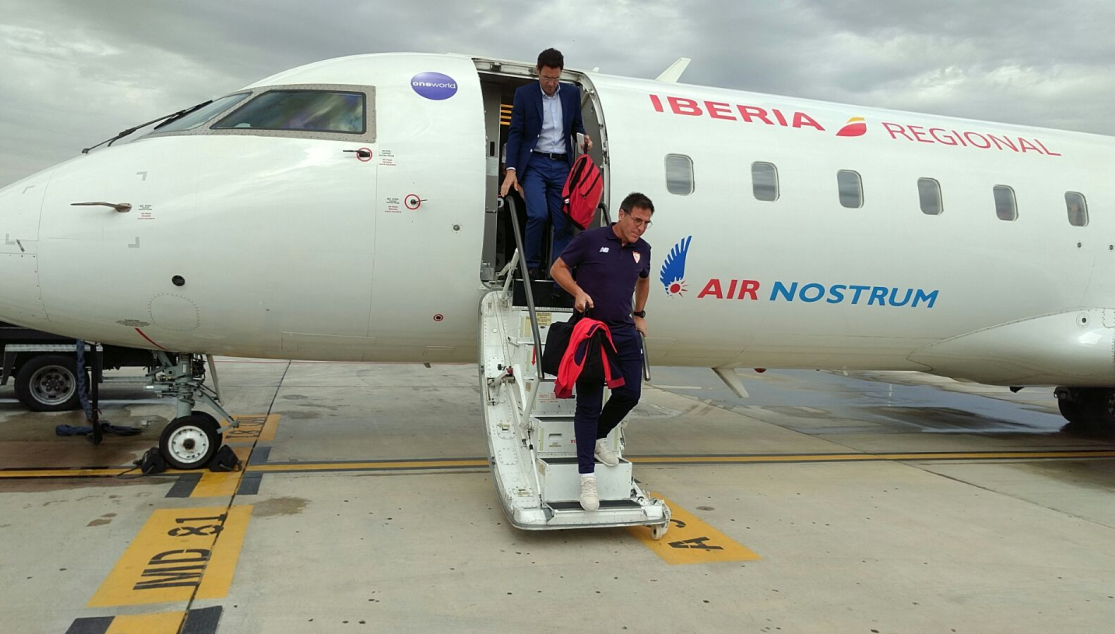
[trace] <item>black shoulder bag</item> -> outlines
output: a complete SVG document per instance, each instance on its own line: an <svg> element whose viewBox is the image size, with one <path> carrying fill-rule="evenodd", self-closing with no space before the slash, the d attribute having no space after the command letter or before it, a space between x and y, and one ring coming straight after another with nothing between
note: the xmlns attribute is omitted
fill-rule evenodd
<svg viewBox="0 0 1115 634"><path fill-rule="evenodd" d="M551 323L547 333L541 360L542 371L551 376L557 376L561 362L569 345L574 327L579 320L587 315L587 313L580 313L575 310L568 321Z"/></svg>

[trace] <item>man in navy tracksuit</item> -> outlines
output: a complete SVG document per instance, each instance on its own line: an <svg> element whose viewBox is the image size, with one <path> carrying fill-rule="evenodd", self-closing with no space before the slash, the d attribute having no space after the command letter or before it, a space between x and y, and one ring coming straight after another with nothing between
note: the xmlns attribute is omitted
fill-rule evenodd
<svg viewBox="0 0 1115 634"><path fill-rule="evenodd" d="M594 457L607 466L618 466L618 457L606 445L606 437L638 402L641 394L643 351L638 332L646 336L645 305L648 298L651 246L640 237L650 225L654 207L650 199L641 193L632 193L621 202L618 221L608 226L582 232L571 241L550 269L552 278L574 297L574 306L578 313L593 308L593 318L605 323L611 332L625 384L613 391L611 397L601 410L603 383L598 381L578 381L576 385L577 404L574 421L581 481L580 503L585 510L597 510L599 506L594 469Z"/></svg>
<svg viewBox="0 0 1115 634"><path fill-rule="evenodd" d="M575 133L586 134L582 122L580 90L576 85L559 83L564 63L563 55L552 47L539 54L536 69L540 81L522 86L515 91L506 147L506 175L499 194L505 197L513 186L523 196L526 206L527 219L522 255L533 279L546 269L542 262L544 230L548 218L552 224L554 239L551 259L562 252L572 236L572 227L561 210L563 188L573 162L573 144L570 136ZM583 146L586 152L592 148L591 139L585 134Z"/></svg>

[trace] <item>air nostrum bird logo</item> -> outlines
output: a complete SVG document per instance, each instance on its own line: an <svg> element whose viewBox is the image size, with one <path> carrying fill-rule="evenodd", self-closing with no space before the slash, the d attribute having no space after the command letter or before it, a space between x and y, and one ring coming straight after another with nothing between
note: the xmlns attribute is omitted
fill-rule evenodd
<svg viewBox="0 0 1115 634"><path fill-rule="evenodd" d="M682 296L688 288L684 279L685 273L686 259L692 236L688 236L677 243L666 256L660 271L660 279L668 296Z"/></svg>

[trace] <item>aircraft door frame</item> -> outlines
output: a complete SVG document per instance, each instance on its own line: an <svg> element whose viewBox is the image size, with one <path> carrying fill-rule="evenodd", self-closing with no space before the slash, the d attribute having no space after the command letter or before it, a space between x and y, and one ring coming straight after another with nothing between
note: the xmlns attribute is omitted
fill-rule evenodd
<svg viewBox="0 0 1115 634"><path fill-rule="evenodd" d="M505 125L509 124L514 90L520 86L537 80L534 66L526 63L474 58L483 91L485 134L486 183L485 202L485 236L482 255L481 280L491 282L509 255L504 253L497 241L502 220L497 207L499 190L504 173L502 168L505 139ZM562 82L580 85L582 117L586 132L593 140L593 149L588 153L601 170L603 185L602 201L611 214L607 132L597 92L587 74L566 68L562 74ZM598 216L598 226L607 223L602 216ZM502 245L503 250L509 250L507 245Z"/></svg>

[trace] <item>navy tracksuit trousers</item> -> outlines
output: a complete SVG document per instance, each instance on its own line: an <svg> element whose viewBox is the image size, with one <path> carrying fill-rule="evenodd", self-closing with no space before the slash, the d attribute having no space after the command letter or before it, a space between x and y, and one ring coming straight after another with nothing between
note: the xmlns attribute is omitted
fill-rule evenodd
<svg viewBox="0 0 1115 634"><path fill-rule="evenodd" d="M617 351L617 360L625 382L624 386L614 389L607 403L602 406L604 385L602 381L577 381L576 386L576 408L574 422L577 445L578 469L581 474L594 474L594 456L596 439L606 438L640 400L643 374L643 351L639 334L632 325L610 327L613 342Z"/></svg>

